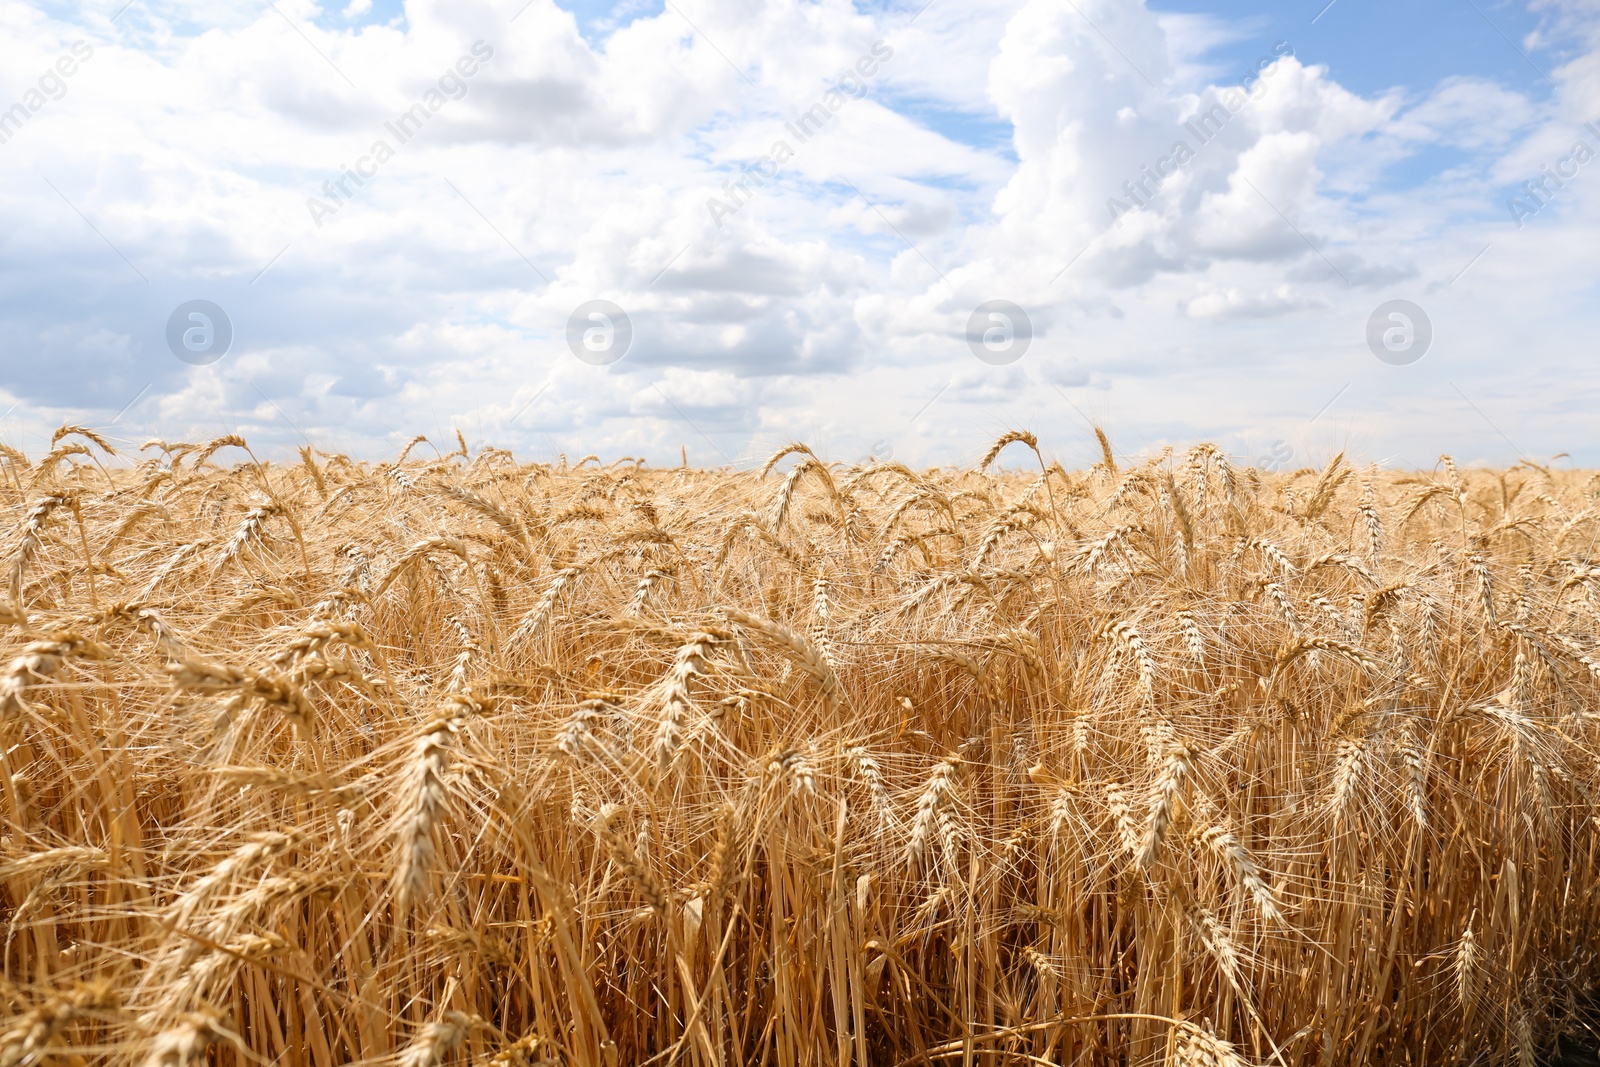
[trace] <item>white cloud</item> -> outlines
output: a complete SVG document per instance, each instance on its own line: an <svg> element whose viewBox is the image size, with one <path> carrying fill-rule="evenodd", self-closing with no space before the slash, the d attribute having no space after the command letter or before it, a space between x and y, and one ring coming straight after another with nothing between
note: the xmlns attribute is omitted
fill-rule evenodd
<svg viewBox="0 0 1600 1067"><path fill-rule="evenodd" d="M1264 291L1247 292L1235 287L1205 292L1186 303L1186 313L1193 318L1270 318L1309 308L1326 307L1327 301L1297 292L1289 285L1283 284Z"/></svg>
<svg viewBox="0 0 1600 1067"><path fill-rule="evenodd" d="M954 459L1005 422L1032 420L1048 440L1083 432L1069 399L1138 444L1213 435L1239 451L1337 426L1386 456L1450 434L1506 459L1501 431L1532 452L1582 449L1583 406L1597 391L1584 346L1596 323L1586 286L1600 211L1600 163L1585 169L1519 231L1504 208L1509 189L1561 158L1600 108L1600 47L1582 2L1542 3L1539 46L1562 49L1549 102L1472 73L1368 97L1349 90L1310 55L1282 56L1241 105L1237 71L1212 56L1246 29L1214 16L1157 15L1132 0L1042 0L866 13L845 0L699 0L692 27L673 10L612 19L599 37L549 0L528 5L412 0L402 21L329 29L313 0L186 7L139 3L118 21L0 1L0 108L20 99L77 39L94 55L0 147L4 358L0 434L26 446L66 414L104 423L148 385L117 429L238 427L268 443L308 435L356 452L435 425L526 448L736 457L799 434L860 451L891 437L899 459ZM1363 344L1365 316L1394 295L1422 302L1436 322L1435 350L1410 369L1378 364ZM177 363L161 338L167 312L197 295L218 301L235 320L235 351L208 369ZM1027 307L1035 337L1024 362L997 369L974 361L962 335L973 307L996 296ZM596 296L627 308L635 340L623 362L598 370L566 352L567 315ZM787 129L883 41L868 88L802 141ZM382 139L394 153L319 229L307 209ZM404 145L384 127L448 77L462 88ZM729 188L782 141L794 152L757 184ZM1455 387L1495 412L1500 432L1465 420ZM478 40L494 52L469 75L449 73ZM1345 384L1340 403L1308 430L1311 415ZM718 225L708 200L739 204ZM371 13L357 0L341 10L347 23ZM976 134L1008 125L1009 144Z"/></svg>

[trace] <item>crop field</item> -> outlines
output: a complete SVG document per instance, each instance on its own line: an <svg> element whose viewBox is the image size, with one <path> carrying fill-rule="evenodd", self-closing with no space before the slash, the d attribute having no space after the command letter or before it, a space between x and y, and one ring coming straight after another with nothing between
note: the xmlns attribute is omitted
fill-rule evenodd
<svg viewBox="0 0 1600 1067"><path fill-rule="evenodd" d="M1553 468L1386 470L1333 458L1320 468L1270 473L1234 465L1214 446L1123 457L1065 471L1031 433L1009 433L963 468L828 464L797 444L750 471L517 461L509 452L420 440L382 464L305 449L298 464L260 462L241 438L125 445L67 425L46 457L0 452L0 1064L445 1065L1284 1064L1536 1064L1587 1035L1600 971L1600 565L1600 474Z"/></svg>

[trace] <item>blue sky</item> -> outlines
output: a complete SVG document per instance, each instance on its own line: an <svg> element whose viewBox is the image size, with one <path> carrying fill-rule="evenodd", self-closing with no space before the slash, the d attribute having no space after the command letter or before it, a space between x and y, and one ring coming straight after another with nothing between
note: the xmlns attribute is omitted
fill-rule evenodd
<svg viewBox="0 0 1600 1067"><path fill-rule="evenodd" d="M1492 0L1419 3L1396 3L1377 0L1314 0L1271 4L1232 1L1212 3L1170 2L1151 5L1155 10L1204 15L1227 21L1240 30L1241 38L1214 51L1216 61L1242 65L1276 40L1290 40L1304 61L1326 65L1332 77L1351 91L1370 95L1398 85L1421 93L1449 77L1470 76L1487 78L1537 96L1547 96L1552 88L1518 51L1527 35L1537 29L1541 20L1523 4ZM1538 65L1552 65L1550 52L1541 51Z"/></svg>
<svg viewBox="0 0 1600 1067"><path fill-rule="evenodd" d="M663 13L664 5L658 0L624 0L620 4L605 0L569 0L557 5L575 16L580 33L593 45L598 46L615 30L641 17L658 17Z"/></svg>
<svg viewBox="0 0 1600 1067"><path fill-rule="evenodd" d="M1596 0L1259 3L1186 0L1000 0L984 4L773 0L469 0L459 3L372 0L31 5L0 3L0 130L0 441L38 453L64 420L98 426L129 441L240 432L270 451L303 444L375 456L419 432L511 447L526 456L597 452L744 464L797 437L844 461L887 450L911 462L961 462L1009 427L1031 427L1068 463L1092 459L1091 421L1131 454L1210 438L1244 462L1316 463L1339 447L1372 461L1429 466L1442 450L1470 463L1553 455L1600 465L1588 418L1600 393L1591 359L1600 167L1574 148L1599 145L1600 52ZM167 330L179 307L200 298L223 308L235 340L212 362L179 359ZM1389 319L1396 299L1419 311L1428 346L1416 359L1379 359L1386 337L1417 353L1411 310ZM426 127L403 143L390 126L415 107ZM1184 123L1205 112L1221 127L1202 143ZM615 362L590 357L619 336L632 338ZM793 129L808 112L822 129L803 140ZM1230 88L1263 69L1252 97ZM1020 325L985 310L1018 307Z"/></svg>

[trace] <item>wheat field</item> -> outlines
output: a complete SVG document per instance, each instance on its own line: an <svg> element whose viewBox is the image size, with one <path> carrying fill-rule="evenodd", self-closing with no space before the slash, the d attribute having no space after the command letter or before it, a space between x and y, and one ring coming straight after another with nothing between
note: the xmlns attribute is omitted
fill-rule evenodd
<svg viewBox="0 0 1600 1067"><path fill-rule="evenodd" d="M1538 1063L1589 1021L1600 922L1595 698L1600 689L1600 475L1539 467L1401 472L1347 464L1275 474L1234 466L1212 445L1119 461L1103 434L1095 466L1068 472L1017 431L960 470L829 464L795 444L752 472L649 468L641 460L540 464L418 440L378 465L305 449L300 464L261 463L242 439L121 445L65 425L42 460L3 448L6 595L0 605L0 918L4 920L0 1064L641 1065Z"/></svg>

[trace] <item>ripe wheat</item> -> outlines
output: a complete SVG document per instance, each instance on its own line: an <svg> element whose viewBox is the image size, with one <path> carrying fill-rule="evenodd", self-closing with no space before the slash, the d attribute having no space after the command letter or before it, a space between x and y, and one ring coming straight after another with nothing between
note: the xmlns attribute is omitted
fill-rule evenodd
<svg viewBox="0 0 1600 1067"><path fill-rule="evenodd" d="M1202 1064L1527 1063L1587 1020L1600 924L1600 513L1594 476L1536 466L1396 473L1344 462L1280 475L1235 466L1214 446L1121 460L1100 431L1089 471L1064 471L1030 432L1007 433L964 468L842 467L795 443L749 473L613 463L518 464L503 450L441 452L421 437L379 466L306 449L287 467L258 458L241 437L124 447L83 426L63 426L40 463L2 446L0 568L0 1064L493 1064Z"/></svg>

